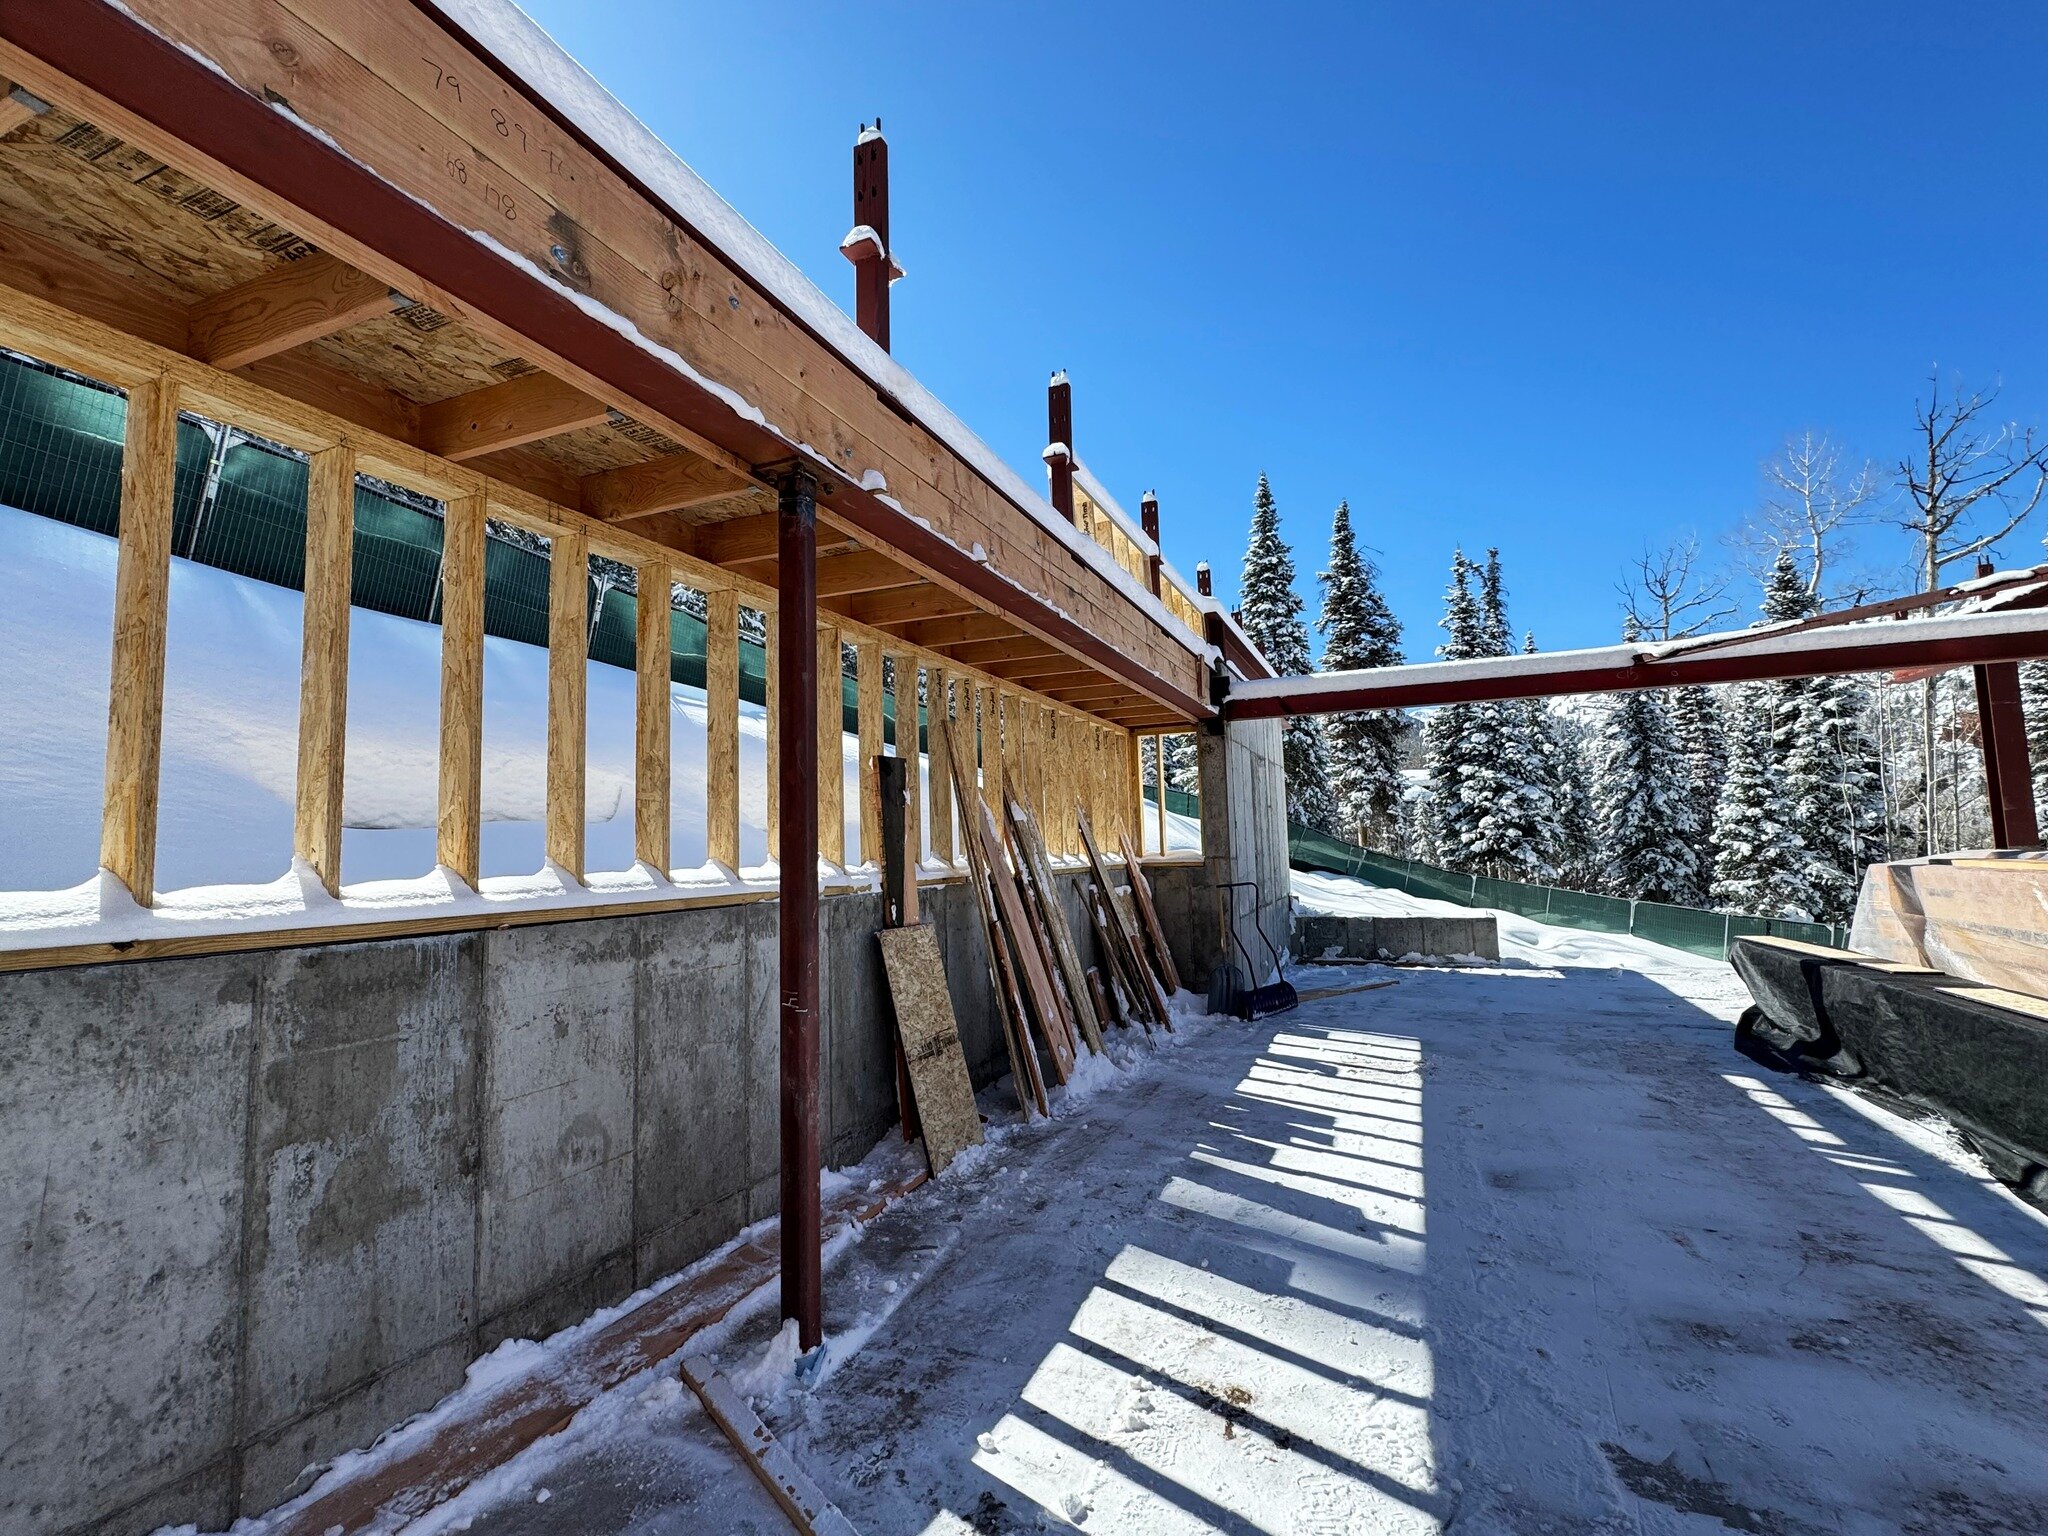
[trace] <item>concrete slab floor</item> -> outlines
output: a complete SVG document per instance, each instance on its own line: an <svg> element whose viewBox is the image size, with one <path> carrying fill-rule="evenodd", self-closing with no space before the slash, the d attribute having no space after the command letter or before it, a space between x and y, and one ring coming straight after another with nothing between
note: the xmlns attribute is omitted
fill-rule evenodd
<svg viewBox="0 0 2048 1536"><path fill-rule="evenodd" d="M904 1201L835 1265L826 1289L835 1363L815 1389L783 1388L763 1416L862 1532L1357 1532L1910 1533L1969 1536L2048 1531L2048 1225L1922 1128L1815 1085L1762 1076L1728 1044L1740 993L1724 968L1674 959L1656 964L1401 971L1398 987L1326 998L1253 1026L1211 1021L1057 1123L1007 1131L976 1164ZM514 1497L463 1511L475 1532L777 1529L704 1501L747 1492L700 1417L677 1405L659 1434L578 1433ZM773 1328L765 1319L722 1352L743 1363ZM1306 971L1297 982L1341 986L1357 973Z"/></svg>

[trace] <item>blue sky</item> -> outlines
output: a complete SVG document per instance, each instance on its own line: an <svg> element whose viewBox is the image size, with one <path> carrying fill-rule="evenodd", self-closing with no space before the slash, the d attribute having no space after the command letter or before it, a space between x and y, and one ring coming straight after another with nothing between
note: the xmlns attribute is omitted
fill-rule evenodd
<svg viewBox="0 0 2048 1536"><path fill-rule="evenodd" d="M1631 553L1689 528L1712 544L1757 504L1760 462L1797 429L1826 429L1887 467L1905 450L1914 399L1933 363L1973 384L2003 383L2002 411L2024 422L2048 421L2048 291L2039 164L2048 129L2038 65L2048 53L2048 8L2008 4L1276 4L674 4L526 0L536 17L849 311L853 273L835 248L850 220L850 146L859 121L881 114L891 142L897 354L1017 467L1037 478L1047 372L1065 366L1075 381L1076 448L1128 507L1157 487L1168 556L1185 572L1209 558L1222 596L1234 595L1256 474L1270 473L1312 610L1332 507L1347 496L1417 657L1429 655L1452 547L1502 547L1514 621L1549 648L1616 638L1615 578ZM1857 555L1881 571L1904 555L1898 534L1870 533ZM2039 516L2001 550L2008 564L2041 559Z"/></svg>

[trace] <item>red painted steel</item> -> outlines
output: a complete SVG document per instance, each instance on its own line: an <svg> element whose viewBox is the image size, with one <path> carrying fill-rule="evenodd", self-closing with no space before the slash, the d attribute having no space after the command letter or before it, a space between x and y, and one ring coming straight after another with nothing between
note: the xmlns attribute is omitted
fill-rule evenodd
<svg viewBox="0 0 2048 1536"><path fill-rule="evenodd" d="M860 329L886 351L890 349L890 310L891 280L894 264L890 245L888 143L881 134L879 117L872 133L864 129L853 150L854 225L871 227L879 237L882 249L856 260L856 319Z"/></svg>
<svg viewBox="0 0 2048 1536"><path fill-rule="evenodd" d="M1160 527L1159 518L1159 506L1156 496L1148 491L1140 501L1141 525L1144 533L1153 542L1154 550L1148 557L1148 582L1151 593L1157 598L1162 593L1162 558L1159 552Z"/></svg>
<svg viewBox="0 0 2048 1536"><path fill-rule="evenodd" d="M777 700L780 892L779 933L780 983L779 1057L781 1284L782 1316L798 1320L800 1345L808 1351L821 1341L822 1284L819 1103L820 1009L817 758L818 720L815 476L800 464L780 471L778 481Z"/></svg>
<svg viewBox="0 0 2048 1536"><path fill-rule="evenodd" d="M1054 508L1071 522L1075 521L1073 488L1071 384L1063 372L1055 375L1048 386L1048 463L1050 471L1050 499Z"/></svg>
<svg viewBox="0 0 2048 1536"><path fill-rule="evenodd" d="M1979 665L1974 669L1979 715L1980 745L1984 762L1994 846L2002 849L2038 846L2040 839L2035 809L2030 756L2018 668L2012 661Z"/></svg>
<svg viewBox="0 0 2048 1536"><path fill-rule="evenodd" d="M230 167L288 207L300 208L372 249L384 251L441 292L706 438L754 466L784 461L798 448L577 306L567 293L501 256L313 133L298 130L282 115L105 0L39 0L33 4L0 4L0 36L211 159ZM836 521L902 553L907 559L1190 719L1212 718L1212 706L1157 676L1062 612L851 481L834 478L825 491ZM686 229L687 224L566 121L556 121ZM799 321L797 326L835 356L844 356ZM878 395L914 420L914 414L878 386ZM442 26L449 23L429 4L413 1Z"/></svg>
<svg viewBox="0 0 2048 1536"><path fill-rule="evenodd" d="M1227 719L1249 719L1430 706L1452 703L1591 694L1705 684L1719 684L1930 667L1942 670L1983 663L2028 660L2048 656L2048 623L2043 630L1967 637L1913 638L1910 625L1901 624L1898 638L1826 649L1786 649L1746 655L1710 651L1697 656L1679 654L1660 661L1621 661L1601 668L1400 682L1397 668L1386 669L1389 679L1337 690L1233 697L1223 707Z"/></svg>

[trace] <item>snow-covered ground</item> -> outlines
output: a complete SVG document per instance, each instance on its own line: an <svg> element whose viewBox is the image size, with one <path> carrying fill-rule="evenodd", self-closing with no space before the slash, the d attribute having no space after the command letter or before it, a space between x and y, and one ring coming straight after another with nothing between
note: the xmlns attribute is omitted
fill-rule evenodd
<svg viewBox="0 0 2048 1536"><path fill-rule="evenodd" d="M798 1386L765 1310L712 1345L787 1445L868 1536L1026 1531L1579 1533L2030 1533L2048 1529L2048 1468L2038 1410L2048 1388L2048 1222L2000 1188L1948 1134L1815 1084L1762 1076L1729 1045L1741 991L1728 970L1645 942L1508 920L1498 966L1296 971L1304 988L1353 988L1256 1025L1189 1019L1170 1042L1094 1069L1049 1123L1015 1124L999 1087L989 1145L882 1216L830 1268L825 1372ZM772 1531L779 1528L688 1398L659 1370L609 1397L412 1532ZM1320 876L1297 877L1305 900L1410 913L1428 904Z"/></svg>

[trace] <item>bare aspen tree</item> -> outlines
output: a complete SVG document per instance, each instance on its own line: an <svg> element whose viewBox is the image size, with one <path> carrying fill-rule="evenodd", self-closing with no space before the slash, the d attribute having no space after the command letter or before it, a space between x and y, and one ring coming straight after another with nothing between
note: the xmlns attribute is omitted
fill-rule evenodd
<svg viewBox="0 0 2048 1536"><path fill-rule="evenodd" d="M1915 451L1897 465L1898 487L1904 494L1896 520L1918 543L1916 574L1924 591L1939 589L1947 568L1986 551L2017 529L2035 509L2048 487L2048 446L2037 443L2035 431L2012 422L1996 423L1990 414L1998 390L1965 392L1956 386L1945 396L1937 369L1924 402L1915 402ZM1927 853L1934 853L1937 827L1936 685L1933 677L1924 680L1922 692L1923 809ZM1992 525L1980 532L1979 517L1987 513Z"/></svg>
<svg viewBox="0 0 2048 1536"><path fill-rule="evenodd" d="M1744 529L1741 539L1747 562L1760 580L1781 547L1794 549L1806 570L1808 591L1825 606L1829 595L1824 584L1850 528L1873 521L1884 486L1876 466L1867 461L1852 469L1847 452L1829 433L1809 430L1788 438L1782 448L1761 466L1765 485L1763 501Z"/></svg>
<svg viewBox="0 0 2048 1536"><path fill-rule="evenodd" d="M1688 534L1658 549L1646 549L1631 562L1616 586L1623 603L1625 617L1645 640L1670 641L1700 633L1737 613L1737 604L1728 598L1726 577L1703 570L1697 537Z"/></svg>

